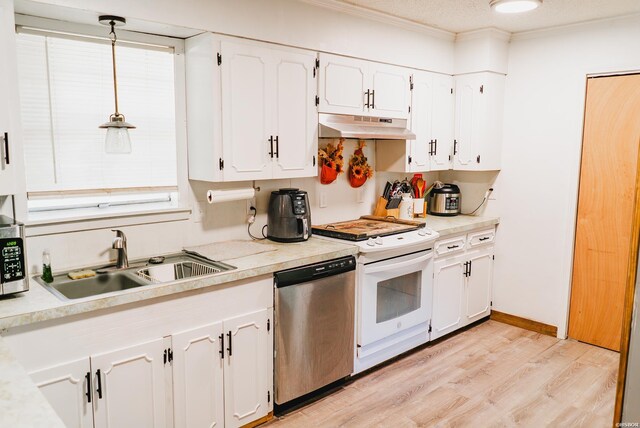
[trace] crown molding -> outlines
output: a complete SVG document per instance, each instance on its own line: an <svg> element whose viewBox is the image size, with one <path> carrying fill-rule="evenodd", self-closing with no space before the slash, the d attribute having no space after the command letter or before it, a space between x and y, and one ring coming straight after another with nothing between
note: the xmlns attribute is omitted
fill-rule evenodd
<svg viewBox="0 0 640 428"><path fill-rule="evenodd" d="M507 42L512 38L512 33L493 27L489 27L487 28L473 30L465 32L457 33L455 40L456 42L461 41L471 40L490 37L495 39L499 39Z"/></svg>
<svg viewBox="0 0 640 428"><path fill-rule="evenodd" d="M450 41L454 41L456 37L455 33L426 25L402 18L397 17L359 6L349 4L335 0L299 0L305 3L347 14L391 25L411 31L422 33L440 39Z"/></svg>
<svg viewBox="0 0 640 428"><path fill-rule="evenodd" d="M511 41L523 40L567 34L576 31L585 30L593 26L606 23L612 23L624 21L631 21L640 20L640 13L632 13L634 14L621 15L612 17L595 19L581 22L564 25L513 33L511 37Z"/></svg>

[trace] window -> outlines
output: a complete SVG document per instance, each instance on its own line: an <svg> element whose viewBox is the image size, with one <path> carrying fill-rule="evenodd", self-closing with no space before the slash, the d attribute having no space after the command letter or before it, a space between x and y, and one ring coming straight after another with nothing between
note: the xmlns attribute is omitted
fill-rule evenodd
<svg viewBox="0 0 640 428"><path fill-rule="evenodd" d="M113 81L109 40L24 29L17 34L19 84L29 211L55 210L165 201L176 198L177 182L174 52L172 48L119 41L116 47L119 109L136 128L131 131L132 154L106 154L104 148L106 130L97 128L114 112Z"/></svg>

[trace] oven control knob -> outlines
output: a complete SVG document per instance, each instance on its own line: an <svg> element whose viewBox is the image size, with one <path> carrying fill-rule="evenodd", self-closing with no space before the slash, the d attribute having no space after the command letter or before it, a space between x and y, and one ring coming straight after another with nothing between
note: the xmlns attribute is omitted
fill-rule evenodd
<svg viewBox="0 0 640 428"><path fill-rule="evenodd" d="M376 237L375 240L375 244L379 245L383 245L383 241L382 237Z"/></svg>
<svg viewBox="0 0 640 428"><path fill-rule="evenodd" d="M369 246L375 246L375 242L373 238L369 238L366 243Z"/></svg>
<svg viewBox="0 0 640 428"><path fill-rule="evenodd" d="M418 232L418 235L421 236L426 236L427 234L425 230L424 229L420 229Z"/></svg>

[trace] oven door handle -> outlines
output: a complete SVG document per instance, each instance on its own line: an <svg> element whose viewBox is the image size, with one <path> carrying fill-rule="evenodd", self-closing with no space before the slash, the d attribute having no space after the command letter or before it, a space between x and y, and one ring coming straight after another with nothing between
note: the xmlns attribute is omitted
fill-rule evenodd
<svg viewBox="0 0 640 428"><path fill-rule="evenodd" d="M408 260L401 262L388 264L384 262L382 265L378 266L374 264L365 266L365 274L369 274L392 270L400 269L425 262L433 257L433 252L428 252L428 253L417 258Z"/></svg>

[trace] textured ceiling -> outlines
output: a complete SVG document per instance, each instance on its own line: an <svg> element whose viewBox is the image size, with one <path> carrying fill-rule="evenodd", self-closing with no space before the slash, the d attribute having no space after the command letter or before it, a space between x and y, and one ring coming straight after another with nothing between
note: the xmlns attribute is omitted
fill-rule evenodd
<svg viewBox="0 0 640 428"><path fill-rule="evenodd" d="M499 14L492 11L489 6L489 0L337 0L343 3L354 5L386 14L457 33L483 28L492 27L511 32L519 32L629 14L640 13L640 0L545 0L542 6L535 10L517 15Z"/></svg>

